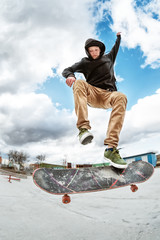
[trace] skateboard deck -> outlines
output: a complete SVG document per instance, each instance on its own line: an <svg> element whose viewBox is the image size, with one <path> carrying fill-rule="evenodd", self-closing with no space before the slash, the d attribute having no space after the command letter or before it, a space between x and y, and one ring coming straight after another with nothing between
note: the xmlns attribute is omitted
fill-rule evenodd
<svg viewBox="0 0 160 240"><path fill-rule="evenodd" d="M131 189L133 192L139 189L135 184L144 182L149 179L152 175L154 171L154 167L147 162L141 161L136 161L138 162L133 162L128 165L126 169L119 169L109 166L81 168L65 169L41 168L35 170L33 174L33 180L35 184L43 190L47 191L49 193L59 195L64 195L62 199L62 203L70 203L70 197L66 194L72 194L89 192L93 192L105 190L113 189L126 186L131 185Z"/></svg>

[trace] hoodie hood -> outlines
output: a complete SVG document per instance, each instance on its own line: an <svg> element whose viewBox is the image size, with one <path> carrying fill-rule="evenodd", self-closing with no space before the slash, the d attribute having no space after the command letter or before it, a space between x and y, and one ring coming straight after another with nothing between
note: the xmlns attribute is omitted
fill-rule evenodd
<svg viewBox="0 0 160 240"><path fill-rule="evenodd" d="M91 57L88 51L88 48L92 46L98 46L100 48L101 52L100 53L100 57L104 54L105 50L105 45L100 41L90 38L86 40L85 45L85 50L88 57L91 58Z"/></svg>

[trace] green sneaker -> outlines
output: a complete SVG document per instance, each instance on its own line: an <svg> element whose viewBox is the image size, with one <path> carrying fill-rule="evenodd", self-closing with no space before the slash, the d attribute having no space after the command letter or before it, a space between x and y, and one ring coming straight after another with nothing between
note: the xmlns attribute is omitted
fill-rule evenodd
<svg viewBox="0 0 160 240"><path fill-rule="evenodd" d="M79 140L81 144L85 145L89 143L91 143L91 142L93 138L93 136L87 129L83 128L79 128L79 132L80 130L79 135Z"/></svg>
<svg viewBox="0 0 160 240"><path fill-rule="evenodd" d="M106 149L104 153L104 159L110 162L111 165L117 168L123 169L127 167L127 164L123 158L122 159L119 153L119 150L114 147L113 149Z"/></svg>

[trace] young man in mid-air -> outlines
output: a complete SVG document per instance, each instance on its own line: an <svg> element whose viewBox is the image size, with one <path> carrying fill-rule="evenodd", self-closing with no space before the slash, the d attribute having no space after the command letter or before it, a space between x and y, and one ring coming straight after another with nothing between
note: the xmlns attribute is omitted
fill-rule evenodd
<svg viewBox="0 0 160 240"><path fill-rule="evenodd" d="M82 58L82 60L68 68L64 69L62 74L66 79L66 83L70 88L73 84L73 90L75 105L75 111L78 119L77 122L77 127L79 130L79 139L81 144L87 144L91 142L93 138L93 134L89 131L91 128L90 123L88 119L88 105L95 108L101 108L105 109L112 108L112 110L108 126L107 135L104 141L104 145L108 145L104 152L104 158L109 161L112 166L119 168L126 168L127 164L121 157L117 148L119 140L120 131L121 131L124 119L126 108L127 103L127 99L125 95L117 91L116 84L116 80L114 74L114 65L120 44L121 36L120 31L117 34L117 39L114 46L108 54L104 54L105 52L105 45L101 42L97 40L93 39L88 39L85 43L85 50L88 57ZM83 73L87 81L81 80L76 80L74 73L76 72Z"/></svg>

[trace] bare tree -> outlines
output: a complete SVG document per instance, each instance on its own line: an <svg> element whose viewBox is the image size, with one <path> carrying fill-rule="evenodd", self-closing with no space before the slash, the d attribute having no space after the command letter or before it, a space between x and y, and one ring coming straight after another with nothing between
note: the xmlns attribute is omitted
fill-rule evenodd
<svg viewBox="0 0 160 240"><path fill-rule="evenodd" d="M42 155L37 155L36 157L39 164L39 165L43 162L45 161L46 157L47 156L40 154Z"/></svg>
<svg viewBox="0 0 160 240"><path fill-rule="evenodd" d="M15 164L19 164L21 169L24 169L24 162L26 162L28 158L28 155L25 153L21 151L22 152L14 151L15 150L10 150L8 154L7 154L9 159L9 163L10 161L13 165Z"/></svg>

